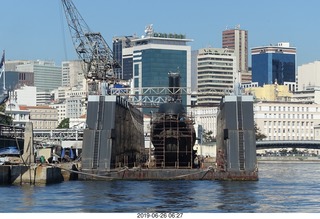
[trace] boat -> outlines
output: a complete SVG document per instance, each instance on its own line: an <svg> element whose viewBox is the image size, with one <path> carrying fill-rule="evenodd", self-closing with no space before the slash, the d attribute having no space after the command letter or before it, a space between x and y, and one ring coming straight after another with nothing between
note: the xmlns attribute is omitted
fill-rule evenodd
<svg viewBox="0 0 320 219"><path fill-rule="evenodd" d="M10 147L1 148L0 151L0 157L7 156L20 156L20 152L18 148L15 146L8 146Z"/></svg>
<svg viewBox="0 0 320 219"><path fill-rule="evenodd" d="M13 164L18 164L22 163L22 161L20 157L21 156L20 151L16 146L8 146L10 147L5 147L0 149L0 165Z"/></svg>

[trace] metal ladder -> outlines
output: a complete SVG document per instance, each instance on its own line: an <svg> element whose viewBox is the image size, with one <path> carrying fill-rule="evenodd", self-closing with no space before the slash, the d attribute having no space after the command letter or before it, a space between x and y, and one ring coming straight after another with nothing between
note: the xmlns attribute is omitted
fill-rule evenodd
<svg viewBox="0 0 320 219"><path fill-rule="evenodd" d="M243 121L242 102L240 101L239 100L237 104L238 116L238 136L239 148L239 160L240 170L244 170L245 169L245 165L244 148L244 144L243 127Z"/></svg>
<svg viewBox="0 0 320 219"><path fill-rule="evenodd" d="M98 107L97 117L95 134L94 135L94 140L93 157L93 162L92 167L93 169L97 169L99 165L98 164L99 153L100 141L100 133L102 128L101 125L101 121L103 120L104 102L104 96L100 96L99 98Z"/></svg>

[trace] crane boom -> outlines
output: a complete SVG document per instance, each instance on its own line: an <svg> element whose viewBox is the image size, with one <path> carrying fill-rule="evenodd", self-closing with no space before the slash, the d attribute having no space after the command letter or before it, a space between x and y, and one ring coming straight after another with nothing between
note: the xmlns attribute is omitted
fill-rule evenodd
<svg viewBox="0 0 320 219"><path fill-rule="evenodd" d="M68 24L74 47L76 51L79 58L85 62L85 68L84 77L88 80L89 92L96 93L98 92L97 85L96 83L105 84L105 83L109 84L114 83L116 79L114 73L116 68L120 68L119 64L114 60L112 51L108 45L105 40L99 32L92 32L80 14L71 0L62 0L64 10Z"/></svg>

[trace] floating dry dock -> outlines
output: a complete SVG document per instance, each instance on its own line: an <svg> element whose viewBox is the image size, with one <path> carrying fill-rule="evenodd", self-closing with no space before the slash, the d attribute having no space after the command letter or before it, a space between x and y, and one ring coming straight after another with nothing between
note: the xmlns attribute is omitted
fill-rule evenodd
<svg viewBox="0 0 320 219"><path fill-rule="evenodd" d="M161 117L162 130L157 130L156 136L163 136L157 139L156 145L159 149L154 155L156 165L146 168L146 162L141 162L143 155L142 150L138 148L136 139L141 140L139 132L136 128L136 124L143 121L132 119L142 117L136 110L133 117L132 107L126 102L120 102L120 97L115 98L111 97L89 98L87 122L89 129L84 134L82 165L79 172L79 179L86 180L176 180L180 179L191 180L258 180L258 174L256 154L256 145L253 115L253 96L244 96L235 94L224 97L221 102L217 119L218 128L217 139L217 157L216 162L211 165L204 168L197 168L194 164L194 155L192 147L190 147L193 143L186 144L181 141L181 136L192 136L192 132L188 132L188 135L181 135L182 126L172 124L181 124L181 121L186 121L186 117L182 120L180 115L184 115L180 111L177 113L173 110L167 112L169 120L167 116ZM124 144L119 140L125 138L127 132L131 133ZM185 148L184 154L188 159L182 159L181 149ZM192 141L195 137L183 138ZM177 102L171 105L176 108ZM132 132L136 135L132 137ZM123 125L125 121L126 126ZM126 116L128 114L132 116Z"/></svg>
<svg viewBox="0 0 320 219"><path fill-rule="evenodd" d="M201 168L195 168L191 159L188 165L179 165L179 155L173 166L167 162L162 162L162 165L156 165L147 169L145 163L139 163L137 159L134 164L129 162L125 163L121 162L112 163L110 158L106 160L101 152L99 157L94 157L94 153L86 155L86 161L79 171L79 179L84 180L246 180L251 181L258 180L258 174L256 153L255 135L253 117L253 96L232 95L224 97L221 102L218 117L217 150L217 157L216 161ZM101 142L98 146L100 152L104 151L105 144ZM111 157L112 147L107 154ZM83 146L92 148L92 145L88 144ZM123 161L127 160L122 153ZM98 165L92 165L96 163L97 161ZM175 130L178 127L174 126ZM170 131L170 128L165 129ZM85 147L83 150L87 150Z"/></svg>
<svg viewBox="0 0 320 219"><path fill-rule="evenodd" d="M79 178L82 180L219 180L242 181L254 181L258 180L258 171L250 172L215 172L215 168L209 167L205 169L152 169L130 168L132 169L125 168L121 170L115 171L117 170L96 174L98 173L79 172Z"/></svg>

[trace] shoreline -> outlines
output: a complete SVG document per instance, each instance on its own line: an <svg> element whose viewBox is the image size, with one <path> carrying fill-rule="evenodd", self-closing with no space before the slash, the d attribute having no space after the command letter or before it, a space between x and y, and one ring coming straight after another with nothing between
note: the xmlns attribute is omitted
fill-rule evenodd
<svg viewBox="0 0 320 219"><path fill-rule="evenodd" d="M272 161L279 162L320 162L320 158L318 157L305 157L301 156L297 157L274 157L270 156L272 157L257 157L257 162L268 162Z"/></svg>

